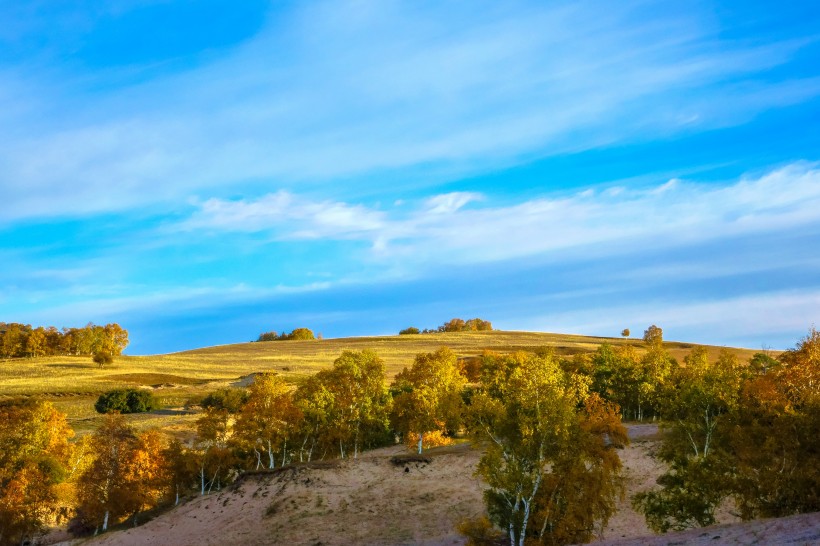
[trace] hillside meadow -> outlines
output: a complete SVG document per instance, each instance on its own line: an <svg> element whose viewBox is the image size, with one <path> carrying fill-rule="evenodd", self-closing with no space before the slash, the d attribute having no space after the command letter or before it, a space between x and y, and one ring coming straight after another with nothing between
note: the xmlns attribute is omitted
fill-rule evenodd
<svg viewBox="0 0 820 546"><path fill-rule="evenodd" d="M38 396L50 401L68 416L70 425L80 434L93 430L102 418L94 411L93 404L99 394L107 390L124 387L140 387L152 389L161 407L151 413L127 416L128 421L139 430L160 427L170 435L187 436L197 416L185 408L189 403L218 388L229 386L246 386L255 372L275 372L295 385L319 370L329 367L344 350L374 350L384 360L388 381L412 362L416 354L448 347L460 357L480 356L486 350L504 353L551 348L559 355L567 356L595 351L603 342L615 346L630 344L642 353L646 345L639 339L612 338L532 332L485 331L480 332L455 332L408 335L359 337L302 341L298 340L243 343L210 347L169 354L144 356L119 356L112 365L100 367L88 357L61 356L5 360L0 361L0 398L19 396ZM664 341L664 346L680 363L695 344ZM757 350L732 348L742 362L748 360ZM714 358L723 347L707 346L710 358Z"/></svg>

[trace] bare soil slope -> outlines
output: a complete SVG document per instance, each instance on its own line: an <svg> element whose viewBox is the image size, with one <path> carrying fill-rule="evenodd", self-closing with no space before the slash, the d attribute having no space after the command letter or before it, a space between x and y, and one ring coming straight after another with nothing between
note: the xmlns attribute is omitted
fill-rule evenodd
<svg viewBox="0 0 820 546"><path fill-rule="evenodd" d="M444 545L465 543L454 528L463 518L481 515L484 511L482 496L483 484L473 476L480 453L465 445L430 450L423 456L430 461L412 461L413 456L400 446L367 452L355 460L330 461L294 466L274 472L246 476L236 485L220 493L194 499L140 527L111 533L87 542L96 545L139 545L268 544L343 545L356 544L389 545L399 544ZM628 498L634 492L652 486L662 467L652 456L657 432L656 425L632 425L629 431L634 443L620 453L625 469L627 494L602 535L609 538L634 537L651 534L642 517L631 509Z"/></svg>
<svg viewBox="0 0 820 546"><path fill-rule="evenodd" d="M413 456L400 446L367 452L355 460L329 461L293 466L273 472L247 475L237 484L221 492L194 499L137 528L112 532L97 538L72 542L91 545L128 546L173 544L178 546L295 544L306 545L451 545L465 543L454 528L461 519L483 514L482 483L472 475L481 453L465 445L430 450L424 456L428 461L413 461ZM633 493L653 486L663 466L652 456L656 448L657 426L647 424L628 427L633 444L621 451L627 490L617 512L595 543L603 545L676 545L767 544L820 545L820 514L809 514L788 518L723 525L654 537L641 516L631 509L629 498ZM731 519L723 513L722 522Z"/></svg>

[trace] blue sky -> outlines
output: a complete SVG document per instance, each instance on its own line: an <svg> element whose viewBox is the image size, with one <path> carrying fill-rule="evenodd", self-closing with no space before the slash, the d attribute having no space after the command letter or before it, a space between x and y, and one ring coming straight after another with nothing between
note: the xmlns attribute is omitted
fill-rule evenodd
<svg viewBox="0 0 820 546"><path fill-rule="evenodd" d="M130 354L158 353L254 339L260 332L306 326L329 337L394 333L407 326L434 327L455 316L488 318L499 328L617 336L625 326L637 334L654 322L664 328L666 338L755 348L791 346L820 320L820 7L813 2L694 2L399 2L383 1L285 2L201 0L0 1L0 321L63 326L118 322L131 332Z"/></svg>

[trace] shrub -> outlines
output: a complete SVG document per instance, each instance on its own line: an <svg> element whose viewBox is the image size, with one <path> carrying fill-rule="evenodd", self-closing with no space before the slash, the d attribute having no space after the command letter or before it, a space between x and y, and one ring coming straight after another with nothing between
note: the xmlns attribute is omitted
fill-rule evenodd
<svg viewBox="0 0 820 546"><path fill-rule="evenodd" d="M405 329L404 329L399 332L399 335L409 335L420 334L420 330L418 328L414 327L409 327Z"/></svg>
<svg viewBox="0 0 820 546"><path fill-rule="evenodd" d="M95 410L99 413L107 413L118 412L123 414L132 413L141 413L150 411L157 408L157 404L151 392L141 389L127 388L125 389L115 389L102 394L100 396L95 404Z"/></svg>
<svg viewBox="0 0 820 546"><path fill-rule="evenodd" d="M230 388L223 388L209 394L202 400L201 404L203 408L224 409L233 414L238 412L248 399L248 393L246 389Z"/></svg>
<svg viewBox="0 0 820 546"><path fill-rule="evenodd" d="M114 359L112 354L106 351L99 351L94 354L92 358L95 363L100 367L113 363Z"/></svg>

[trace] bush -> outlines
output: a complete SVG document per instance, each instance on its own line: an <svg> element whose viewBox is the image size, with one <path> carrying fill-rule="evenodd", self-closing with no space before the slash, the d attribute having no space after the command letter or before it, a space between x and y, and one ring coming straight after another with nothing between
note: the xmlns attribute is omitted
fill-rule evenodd
<svg viewBox="0 0 820 546"><path fill-rule="evenodd" d="M399 335L409 335L420 334L420 330L418 328L414 327L409 327L405 329L404 329L399 332Z"/></svg>
<svg viewBox="0 0 820 546"><path fill-rule="evenodd" d="M223 388L209 394L202 400L201 404L203 408L223 409L233 414L237 413L248 400L248 391L244 389L232 388Z"/></svg>
<svg viewBox="0 0 820 546"><path fill-rule="evenodd" d="M106 351L100 351L95 353L92 358L95 363L100 367L113 363L114 359L112 354Z"/></svg>
<svg viewBox="0 0 820 546"><path fill-rule="evenodd" d="M151 411L158 406L151 392L142 389L128 388L126 389L115 389L102 394L95 404L95 410L99 413L107 413L118 412L123 414L132 413L141 413Z"/></svg>

